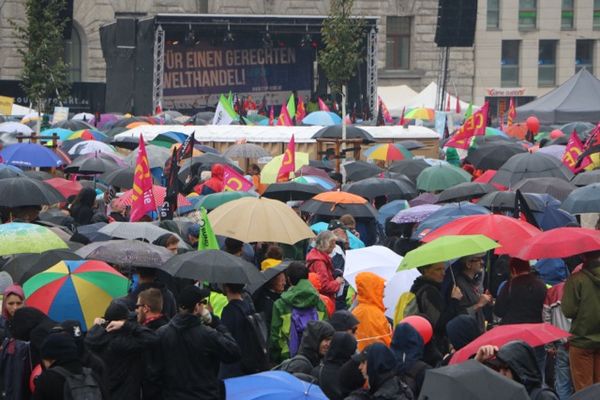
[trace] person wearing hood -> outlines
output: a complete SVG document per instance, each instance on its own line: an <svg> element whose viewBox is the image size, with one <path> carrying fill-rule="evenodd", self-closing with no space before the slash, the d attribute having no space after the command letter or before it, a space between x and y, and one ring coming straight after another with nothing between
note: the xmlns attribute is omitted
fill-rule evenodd
<svg viewBox="0 0 600 400"><path fill-rule="evenodd" d="M211 168L211 177L207 180L200 184L195 186L193 190L200 195L204 195L221 192L224 190L224 166L221 164L213 164Z"/></svg>
<svg viewBox="0 0 600 400"><path fill-rule="evenodd" d="M388 320L385 315L385 307L383 303L385 280L374 273L368 272L362 272L357 275L355 279L357 290L357 298L358 304L351 313L360 321L356 334L358 342L358 349L361 351L371 344L377 342L383 342L387 347L390 344L392 331Z"/></svg>
<svg viewBox="0 0 600 400"><path fill-rule="evenodd" d="M360 322L350 311L346 310L338 310L331 315L329 322L334 328L338 332L344 332L349 333L355 336Z"/></svg>
<svg viewBox="0 0 600 400"><path fill-rule="evenodd" d="M12 284L3 291L2 310L0 320L0 328L2 331L2 338L9 337L8 326L14 315L16 310L25 306L25 296L21 286Z"/></svg>
<svg viewBox="0 0 600 400"><path fill-rule="evenodd" d="M335 312L336 306L335 302L331 300L331 298L322 294L321 295L321 290L322 286L318 275L314 272L310 272L308 279L316 290L319 292L319 296L326 307L327 313L328 318Z"/></svg>
<svg viewBox="0 0 600 400"><path fill-rule="evenodd" d="M339 276L334 279L334 267L330 256L336 245L336 236L330 231L323 231L316 237L315 247L306 255L306 263L309 271L317 274L321 283L321 288L320 293L331 298L334 303L337 295L337 294L344 282L343 277Z"/></svg>
<svg viewBox="0 0 600 400"><path fill-rule="evenodd" d="M22 288L18 285L10 285L4 290L2 305L2 314L0 318L0 327L2 330L2 346L0 352L0 386L3 392L7 394L6 398L19 399L27 390L23 377L23 373L28 369L27 363L28 359L23 353L28 351L27 344L11 337L9 327L17 310L25 306L25 296Z"/></svg>
<svg viewBox="0 0 600 400"><path fill-rule="evenodd" d="M288 362L284 362L285 365L284 370L292 374L299 374L310 375L314 368L317 367L326 354L330 347L331 342L335 332L332 326L327 321L309 321L304 331L297 355L291 358Z"/></svg>
<svg viewBox="0 0 600 400"><path fill-rule="evenodd" d="M340 381L340 371L342 367L356 352L357 346L357 342L353 335L345 332L334 332L329 349L320 365L313 369L312 374L318 381L321 388L327 397L332 400L343 400L342 388Z"/></svg>
<svg viewBox="0 0 600 400"><path fill-rule="evenodd" d="M77 225L84 225L91 224L95 213L96 203L96 193L94 189L90 188L82 188L75 198L70 208L70 214Z"/></svg>
<svg viewBox="0 0 600 400"><path fill-rule="evenodd" d="M572 335L569 339L569 357L572 379L576 392L600 381L600 320L599 316L600 312L600 251L584 254L583 268L569 277L565 284L562 299L561 308L565 317L573 319L570 331Z"/></svg>
<svg viewBox="0 0 600 400"><path fill-rule="evenodd" d="M479 329L478 321L473 317L469 315L459 315L448 322L446 328L447 336L451 346L450 353L445 356L442 362L443 366L447 365L454 353L462 348L478 337L484 332Z"/></svg>
<svg viewBox="0 0 600 400"><path fill-rule="evenodd" d="M156 239L152 244L159 246L164 247L175 255L177 255L179 242L179 238L175 234L169 233L165 233Z"/></svg>
<svg viewBox="0 0 600 400"><path fill-rule="evenodd" d="M432 368L422 360L424 354L425 344L420 334L409 323L400 323L395 328L390 348L396 358L397 364L397 374L402 381L406 383L413 393L415 397L418 397L424 380L426 370Z"/></svg>
<svg viewBox="0 0 600 400"><path fill-rule="evenodd" d="M40 353L42 344L45 339L52 330L58 323L54 321L41 311L35 308L25 306L16 310L9 327L10 335L15 339L22 341L29 342L30 349L31 365L35 365L41 362Z"/></svg>

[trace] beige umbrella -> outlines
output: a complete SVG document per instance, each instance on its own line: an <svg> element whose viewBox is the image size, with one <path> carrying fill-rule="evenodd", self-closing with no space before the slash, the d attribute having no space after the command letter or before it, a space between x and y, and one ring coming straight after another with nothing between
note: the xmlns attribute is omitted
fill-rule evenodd
<svg viewBox="0 0 600 400"><path fill-rule="evenodd" d="M264 198L245 197L240 199L228 202L218 207L208 214L209 219L215 234L230 237L247 243L254 242L273 242L289 244L294 244L301 240L314 237L314 233L290 207L280 201Z"/></svg>

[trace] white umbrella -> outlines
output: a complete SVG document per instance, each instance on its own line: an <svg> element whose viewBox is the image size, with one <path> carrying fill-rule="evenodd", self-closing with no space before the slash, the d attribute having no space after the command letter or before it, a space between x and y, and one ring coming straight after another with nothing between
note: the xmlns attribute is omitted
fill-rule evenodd
<svg viewBox="0 0 600 400"><path fill-rule="evenodd" d="M404 293L409 291L414 281L420 274L416 268L414 269L404 270L397 273L387 281L384 293L384 304L386 308L385 314L390 318L393 318L396 305L400 296Z"/></svg>
<svg viewBox="0 0 600 400"><path fill-rule="evenodd" d="M6 122L0 123L0 132L11 133L20 133L18 134L28 135L32 133L33 131L30 127L24 124L17 122L9 121L11 122Z"/></svg>
<svg viewBox="0 0 600 400"><path fill-rule="evenodd" d="M113 154L117 152L114 147L102 142L94 140L86 140L88 141L83 141L76 144L70 149L69 148L68 154L73 155L80 155L92 153L106 153Z"/></svg>
<svg viewBox="0 0 600 400"><path fill-rule="evenodd" d="M96 117L94 115L90 113L83 112L81 113L76 114L70 119L75 120L79 120L89 122Z"/></svg>
<svg viewBox="0 0 600 400"><path fill-rule="evenodd" d="M364 272L371 272L383 278L387 281L394 275L403 258L403 257L386 247L382 246L370 246L354 250L348 250L346 253L346 259L344 269L344 278L352 287L356 289L355 279L357 274Z"/></svg>

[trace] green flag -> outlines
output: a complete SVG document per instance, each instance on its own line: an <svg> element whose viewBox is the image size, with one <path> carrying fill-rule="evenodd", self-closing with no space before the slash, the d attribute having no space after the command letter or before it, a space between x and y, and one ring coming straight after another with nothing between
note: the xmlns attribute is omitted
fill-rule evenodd
<svg viewBox="0 0 600 400"><path fill-rule="evenodd" d="M296 110L295 101L293 93L292 93L288 101L287 106L287 110L290 117L290 118L294 118L296 114Z"/></svg>
<svg viewBox="0 0 600 400"><path fill-rule="evenodd" d="M198 246L198 250L219 249L219 245L207 215L206 209L203 207L201 207L201 219L199 223L200 227L199 234Z"/></svg>
<svg viewBox="0 0 600 400"><path fill-rule="evenodd" d="M472 115L473 111L472 103L470 101L468 108L467 106L467 110L465 112L465 119L469 118Z"/></svg>
<svg viewBox="0 0 600 400"><path fill-rule="evenodd" d="M231 91L230 90L227 98L226 100L228 105L229 104L232 108L233 106L233 95Z"/></svg>

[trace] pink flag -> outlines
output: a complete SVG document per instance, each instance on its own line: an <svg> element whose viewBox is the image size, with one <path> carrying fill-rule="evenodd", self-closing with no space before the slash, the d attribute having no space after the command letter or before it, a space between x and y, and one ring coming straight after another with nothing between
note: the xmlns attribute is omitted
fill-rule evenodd
<svg viewBox="0 0 600 400"><path fill-rule="evenodd" d="M574 174L582 170L592 162L589 157L585 157L582 161L578 167L577 162L584 150L584 146L580 139L575 130L571 134L569 139L564 153L562 159L563 164L569 168Z"/></svg>
<svg viewBox="0 0 600 400"><path fill-rule="evenodd" d="M293 126L293 123L289 114L286 103L284 102L282 106L277 125L280 126Z"/></svg>
<svg viewBox="0 0 600 400"><path fill-rule="evenodd" d="M139 138L139 144L134 175L133 187L132 189L133 193L131 197L132 201L130 217L130 221L133 222L140 220L145 215L149 212L155 212L157 208L155 202L152 187L152 177L150 173L150 169L144 142L142 134Z"/></svg>
<svg viewBox="0 0 600 400"><path fill-rule="evenodd" d="M348 125L352 125L352 121L349 114L345 114L347 115L344 118L345 124Z"/></svg>
<svg viewBox="0 0 600 400"><path fill-rule="evenodd" d="M269 126L273 126L274 124L274 109L273 105L271 105L269 113Z"/></svg>
<svg viewBox="0 0 600 400"><path fill-rule="evenodd" d="M456 96L456 106L455 111L458 115L459 114L461 113L461 109L460 102L458 94Z"/></svg>
<svg viewBox="0 0 600 400"><path fill-rule="evenodd" d="M324 103L322 99L318 98L318 103L320 111L330 111L329 107Z"/></svg>
<svg viewBox="0 0 600 400"><path fill-rule="evenodd" d="M379 102L381 103L379 103L382 109L383 117L385 121L385 122L389 123L393 122L393 120L389 111L387 107L383 101L380 96L378 96Z"/></svg>
<svg viewBox="0 0 600 400"><path fill-rule="evenodd" d="M224 169L223 181L224 183L224 191L243 191L245 192L249 190L253 187L253 184L250 182L242 175L229 165L223 165Z"/></svg>
<svg viewBox="0 0 600 400"><path fill-rule="evenodd" d="M277 181L285 181L289 180L289 173L295 171L295 138L293 134L292 135L282 159L282 163L277 176Z"/></svg>
<svg viewBox="0 0 600 400"><path fill-rule="evenodd" d="M451 110L451 97L448 93L447 96L447 100L446 107L445 111L448 112L452 111Z"/></svg>

